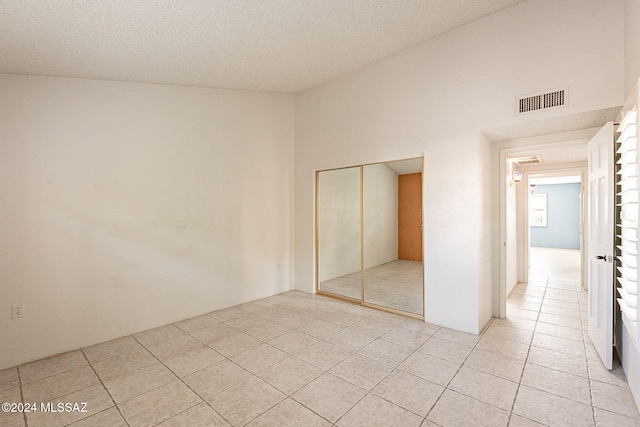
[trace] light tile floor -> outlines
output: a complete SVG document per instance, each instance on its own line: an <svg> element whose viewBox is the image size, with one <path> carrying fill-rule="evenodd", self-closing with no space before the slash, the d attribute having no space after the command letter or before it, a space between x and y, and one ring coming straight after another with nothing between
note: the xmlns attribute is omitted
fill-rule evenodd
<svg viewBox="0 0 640 427"><path fill-rule="evenodd" d="M364 298L365 302L416 314L423 315L423 263L418 261L397 260L369 268L365 270L365 293ZM321 282L320 289L331 293L357 299L361 299L361 288L360 273L358 272Z"/></svg>
<svg viewBox="0 0 640 427"><path fill-rule="evenodd" d="M87 402L87 412L13 414L0 412L0 425L7 426L186 426L474 426L639 426L640 418L619 365L612 373L603 368L584 332L586 293L578 289L572 268L555 253L553 264L547 270L534 264L531 283L518 285L508 302L509 319L494 319L479 337L396 315L294 291L219 311L75 351L0 371L0 402Z"/></svg>

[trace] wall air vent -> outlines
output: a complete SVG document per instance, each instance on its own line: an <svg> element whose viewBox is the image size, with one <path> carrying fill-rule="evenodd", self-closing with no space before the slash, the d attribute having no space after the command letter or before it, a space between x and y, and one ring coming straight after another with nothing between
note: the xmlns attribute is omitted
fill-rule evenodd
<svg viewBox="0 0 640 427"><path fill-rule="evenodd" d="M529 165L542 163L542 159L541 155L532 155L528 156L524 156L511 159L515 163L517 163L522 166L523 165Z"/></svg>
<svg viewBox="0 0 640 427"><path fill-rule="evenodd" d="M568 97L568 87L564 87L548 91L520 96L516 99L516 115L519 115L532 112L557 108L564 107L567 105Z"/></svg>

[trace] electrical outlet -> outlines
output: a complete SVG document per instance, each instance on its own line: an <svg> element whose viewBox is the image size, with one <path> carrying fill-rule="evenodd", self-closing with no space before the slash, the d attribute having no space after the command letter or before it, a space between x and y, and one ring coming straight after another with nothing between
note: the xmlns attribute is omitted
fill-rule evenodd
<svg viewBox="0 0 640 427"><path fill-rule="evenodd" d="M19 305L13 305L12 308L12 319L22 318L24 315L24 310L23 306Z"/></svg>

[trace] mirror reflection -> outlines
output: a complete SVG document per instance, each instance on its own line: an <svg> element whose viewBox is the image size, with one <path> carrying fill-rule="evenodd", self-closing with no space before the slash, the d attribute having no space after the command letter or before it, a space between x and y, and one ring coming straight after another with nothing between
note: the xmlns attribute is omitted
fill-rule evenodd
<svg viewBox="0 0 640 427"><path fill-rule="evenodd" d="M363 166L364 274L364 302L423 316L422 216L422 158L406 160L368 165Z"/></svg>
<svg viewBox="0 0 640 427"><path fill-rule="evenodd" d="M317 257L318 290L354 299L361 300L361 225L360 166L342 169L332 170L319 172L317 176L317 238L318 246Z"/></svg>
<svg viewBox="0 0 640 427"><path fill-rule="evenodd" d="M422 256L423 252L422 231L422 157L318 172L316 193L317 291L353 300L364 304L423 317L424 290Z"/></svg>

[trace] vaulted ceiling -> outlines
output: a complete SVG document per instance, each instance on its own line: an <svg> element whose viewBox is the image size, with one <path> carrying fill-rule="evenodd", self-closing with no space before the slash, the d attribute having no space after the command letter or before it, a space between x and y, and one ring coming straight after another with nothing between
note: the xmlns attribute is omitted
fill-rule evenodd
<svg viewBox="0 0 640 427"><path fill-rule="evenodd" d="M356 70L408 47L440 35L515 5L522 0L96 0L0 0L0 73L70 77L291 93L302 91Z"/></svg>

